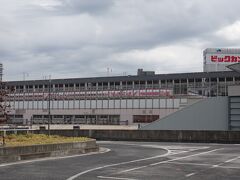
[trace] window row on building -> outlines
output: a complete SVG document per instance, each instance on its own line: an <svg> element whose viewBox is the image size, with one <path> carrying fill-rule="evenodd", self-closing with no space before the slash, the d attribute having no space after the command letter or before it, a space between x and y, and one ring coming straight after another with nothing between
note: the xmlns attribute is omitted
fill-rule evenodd
<svg viewBox="0 0 240 180"><path fill-rule="evenodd" d="M183 98L181 99L177 98L171 99L173 98L164 98L160 99L118 99L110 100L112 99L106 100L75 100L55 101L50 101L50 105L51 109L150 109L171 108L179 108L180 104L185 104L187 103L187 99ZM10 103L11 109L48 109L49 105L49 101L11 101Z"/></svg>
<svg viewBox="0 0 240 180"><path fill-rule="evenodd" d="M106 125L104 124L111 125L118 125L123 124L127 125L128 123L127 121L123 122L120 122L120 115L54 115L50 116L46 115L33 115L31 121L32 124L48 124L48 121L52 121L49 123L54 124L87 124Z"/></svg>

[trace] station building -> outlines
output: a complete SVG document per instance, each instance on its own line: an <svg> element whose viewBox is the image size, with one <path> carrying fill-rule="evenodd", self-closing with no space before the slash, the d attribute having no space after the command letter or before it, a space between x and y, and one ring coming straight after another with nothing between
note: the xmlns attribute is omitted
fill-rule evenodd
<svg viewBox="0 0 240 180"><path fill-rule="evenodd" d="M240 85L240 74L224 67L230 64L240 62L240 54L235 53L240 51L231 49L212 49L204 50L204 72L164 74L157 74L153 71L146 71L139 69L136 75L104 77L81 78L65 79L38 80L18 81L10 81L6 83L6 88L12 90L6 99L6 103L9 103L11 107L10 115L11 117L8 123L21 124L47 124L49 120L53 124L84 124L107 125L124 125L139 124L142 126L148 125L162 120L198 103L203 100L220 97L228 97L229 87ZM226 130L230 127L227 125ZM224 69L221 63L223 63Z"/></svg>

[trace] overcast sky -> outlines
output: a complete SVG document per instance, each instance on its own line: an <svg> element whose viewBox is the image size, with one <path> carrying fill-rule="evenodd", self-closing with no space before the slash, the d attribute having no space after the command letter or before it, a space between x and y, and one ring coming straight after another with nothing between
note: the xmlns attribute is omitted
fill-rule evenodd
<svg viewBox="0 0 240 180"><path fill-rule="evenodd" d="M50 74L52 78L89 77L98 76L136 74L137 69L153 70L159 73L189 72L202 71L203 63L202 51L208 47L240 47L240 17L239 13L240 5L240 0L0 0L0 60L4 65L4 80L23 80L25 73L25 79L42 79Z"/></svg>

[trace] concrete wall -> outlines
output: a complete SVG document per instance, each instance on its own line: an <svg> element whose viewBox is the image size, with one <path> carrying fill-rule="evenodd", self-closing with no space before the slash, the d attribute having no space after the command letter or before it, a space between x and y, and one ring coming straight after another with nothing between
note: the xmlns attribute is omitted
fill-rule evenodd
<svg viewBox="0 0 240 180"><path fill-rule="evenodd" d="M214 98L209 98L205 99L185 108L170 115L162 119L156 121L145 126L140 129L145 130L224 130L222 131L228 130L228 98L226 97L212 97Z"/></svg>
<svg viewBox="0 0 240 180"><path fill-rule="evenodd" d="M104 140L127 141L148 141L177 142L191 142L214 143L240 143L240 131L188 131L166 130L160 130L162 131L156 130L52 130L51 134L66 136L85 136L97 139L98 140ZM35 133L47 133L46 129L45 131L35 131Z"/></svg>
<svg viewBox="0 0 240 180"><path fill-rule="evenodd" d="M96 151L98 151L98 147L96 144L96 140L91 140L84 142L66 143L54 144L34 145L30 146L4 147L0 147L0 163L12 162L20 160L35 159L35 158L52 157L61 156L78 154Z"/></svg>

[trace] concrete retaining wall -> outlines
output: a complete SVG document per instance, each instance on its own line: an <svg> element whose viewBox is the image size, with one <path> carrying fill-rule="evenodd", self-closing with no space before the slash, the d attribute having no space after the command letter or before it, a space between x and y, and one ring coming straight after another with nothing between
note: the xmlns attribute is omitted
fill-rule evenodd
<svg viewBox="0 0 240 180"><path fill-rule="evenodd" d="M188 142L219 143L240 143L240 131L198 131L184 130L186 131L180 130L125 130L52 130L51 134L66 136L86 136L100 140L133 141L152 141L175 142ZM47 131L35 131L35 133L47 133Z"/></svg>
<svg viewBox="0 0 240 180"><path fill-rule="evenodd" d="M35 145L31 146L11 147L0 147L0 163L12 162L20 160L24 160L37 158L50 157L51 157L80 154L90 152L98 151L98 147L96 143L96 140L88 140L90 141L83 142L67 143L55 144Z"/></svg>

